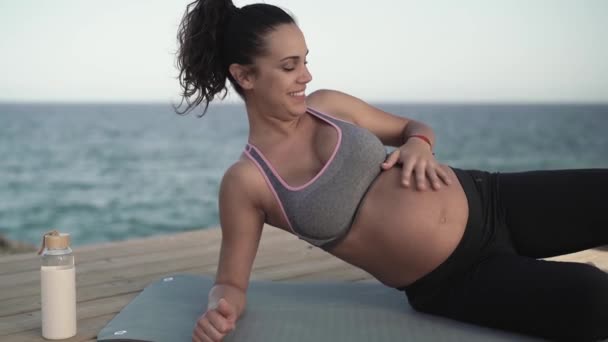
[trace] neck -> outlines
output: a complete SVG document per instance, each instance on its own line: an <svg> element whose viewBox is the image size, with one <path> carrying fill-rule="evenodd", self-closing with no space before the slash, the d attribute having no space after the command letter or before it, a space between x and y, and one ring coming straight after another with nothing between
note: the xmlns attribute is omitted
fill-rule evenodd
<svg viewBox="0 0 608 342"><path fill-rule="evenodd" d="M302 122L302 115L297 116L280 110L251 101L245 102L249 125L249 132L248 141L260 148L267 146L274 145L279 142L286 143L294 136Z"/></svg>

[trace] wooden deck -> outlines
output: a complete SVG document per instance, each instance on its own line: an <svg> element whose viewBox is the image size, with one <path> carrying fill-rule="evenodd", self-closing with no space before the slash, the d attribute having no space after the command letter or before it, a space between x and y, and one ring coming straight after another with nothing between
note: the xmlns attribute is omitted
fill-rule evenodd
<svg viewBox="0 0 608 342"><path fill-rule="evenodd" d="M221 235L218 228L112 243L93 245L75 248L76 264L78 335L64 341L95 341L97 333L148 284L168 275L183 273L215 275ZM278 281L299 279L314 280L325 279L349 281L376 281L369 274L351 266L317 248L313 248L291 235L268 226L264 231L259 251L254 266L252 278ZM22 341L46 341L41 337L40 306L40 260L35 253L0 257L0 340L5 342ZM608 271L608 250L596 249L560 257L556 259L595 263L600 268Z"/></svg>

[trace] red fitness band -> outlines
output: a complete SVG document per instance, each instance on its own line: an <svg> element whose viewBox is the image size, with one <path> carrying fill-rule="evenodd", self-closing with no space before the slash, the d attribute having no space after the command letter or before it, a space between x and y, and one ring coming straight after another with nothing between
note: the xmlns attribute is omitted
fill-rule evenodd
<svg viewBox="0 0 608 342"><path fill-rule="evenodd" d="M426 142L429 146L431 150L433 156L436 154L433 151L432 145L430 139L427 137L423 135L419 135L415 134L416 135L412 135L408 136L408 139L414 137L421 139Z"/></svg>
<svg viewBox="0 0 608 342"><path fill-rule="evenodd" d="M432 145L430 139L427 137L423 135L411 135L407 137L409 138L407 139L414 137L421 139L427 143L432 150Z"/></svg>

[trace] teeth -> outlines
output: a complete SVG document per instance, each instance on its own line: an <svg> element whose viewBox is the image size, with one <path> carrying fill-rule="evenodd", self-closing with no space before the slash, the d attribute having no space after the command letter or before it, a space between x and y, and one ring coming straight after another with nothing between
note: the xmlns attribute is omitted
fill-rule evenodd
<svg viewBox="0 0 608 342"><path fill-rule="evenodd" d="M295 92L289 93L291 97L292 96L302 96L306 93L303 91L299 91L301 92Z"/></svg>

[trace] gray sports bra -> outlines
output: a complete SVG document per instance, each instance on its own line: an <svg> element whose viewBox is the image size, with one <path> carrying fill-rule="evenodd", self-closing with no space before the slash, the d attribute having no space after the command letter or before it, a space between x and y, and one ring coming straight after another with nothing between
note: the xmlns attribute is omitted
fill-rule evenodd
<svg viewBox="0 0 608 342"><path fill-rule="evenodd" d="M360 203L373 181L381 171L381 163L386 159L386 149L380 140L372 133L365 129L350 123L319 112L309 107L307 112L321 119L334 127L338 134L337 143L331 156L319 173L304 185L294 187L289 185L284 181L258 148L250 143L246 145L245 153L258 167L278 202L292 232L300 238L314 245L326 249L347 235Z"/></svg>

